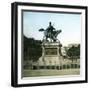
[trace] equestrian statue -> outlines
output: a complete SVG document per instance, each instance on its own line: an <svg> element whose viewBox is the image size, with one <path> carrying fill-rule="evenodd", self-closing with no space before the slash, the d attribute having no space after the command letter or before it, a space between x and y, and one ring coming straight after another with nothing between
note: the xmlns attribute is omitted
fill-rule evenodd
<svg viewBox="0 0 90 90"><path fill-rule="evenodd" d="M51 22L49 22L49 26L45 29L42 28L38 30L40 31L44 31L44 35L43 40L45 41L49 41L50 40L52 42L56 42L58 40L57 37L60 32L61 34L61 30L57 30L52 26Z"/></svg>

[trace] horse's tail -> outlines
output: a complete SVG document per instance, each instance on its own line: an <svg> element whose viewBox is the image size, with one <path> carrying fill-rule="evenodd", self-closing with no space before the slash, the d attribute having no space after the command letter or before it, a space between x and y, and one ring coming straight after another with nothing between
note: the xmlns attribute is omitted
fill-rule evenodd
<svg viewBox="0 0 90 90"><path fill-rule="evenodd" d="M58 30L54 32L54 36L57 37L57 36L61 31L62 30Z"/></svg>
<svg viewBox="0 0 90 90"><path fill-rule="evenodd" d="M57 32L57 36L60 32L61 34L61 30L58 30Z"/></svg>
<svg viewBox="0 0 90 90"><path fill-rule="evenodd" d="M58 30L58 33L61 33L62 31L63 30Z"/></svg>

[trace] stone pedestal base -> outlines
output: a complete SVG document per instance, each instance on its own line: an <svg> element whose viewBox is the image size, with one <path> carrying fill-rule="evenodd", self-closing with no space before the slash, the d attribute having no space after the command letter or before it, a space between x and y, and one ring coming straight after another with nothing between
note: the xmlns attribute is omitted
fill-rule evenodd
<svg viewBox="0 0 90 90"><path fill-rule="evenodd" d="M61 53L61 48L62 44L61 46L60 42L54 42L56 43L52 42L46 42L48 43L43 43L42 46L42 57L40 57L38 64L39 62L39 66L60 66L62 58Z"/></svg>

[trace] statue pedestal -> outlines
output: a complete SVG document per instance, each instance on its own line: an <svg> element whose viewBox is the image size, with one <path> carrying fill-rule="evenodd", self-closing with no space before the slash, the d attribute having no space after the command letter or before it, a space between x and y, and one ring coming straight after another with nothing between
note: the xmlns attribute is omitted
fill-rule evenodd
<svg viewBox="0 0 90 90"><path fill-rule="evenodd" d="M42 43L42 56L39 61L40 61L39 64L39 66L45 66L45 67L50 69L51 67L52 69L55 68L53 69L57 68L58 65L60 68L62 58L61 53L61 48L62 44L61 46L60 42L44 42L46 43Z"/></svg>

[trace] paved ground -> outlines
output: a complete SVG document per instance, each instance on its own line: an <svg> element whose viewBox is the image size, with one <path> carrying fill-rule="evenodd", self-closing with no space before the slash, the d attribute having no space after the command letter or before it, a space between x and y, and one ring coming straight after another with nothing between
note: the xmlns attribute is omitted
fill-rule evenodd
<svg viewBox="0 0 90 90"><path fill-rule="evenodd" d="M30 77L43 76L52 76L63 75L61 76L66 75L79 75L80 73L80 69L64 69L62 70L24 70L23 73L23 77Z"/></svg>

